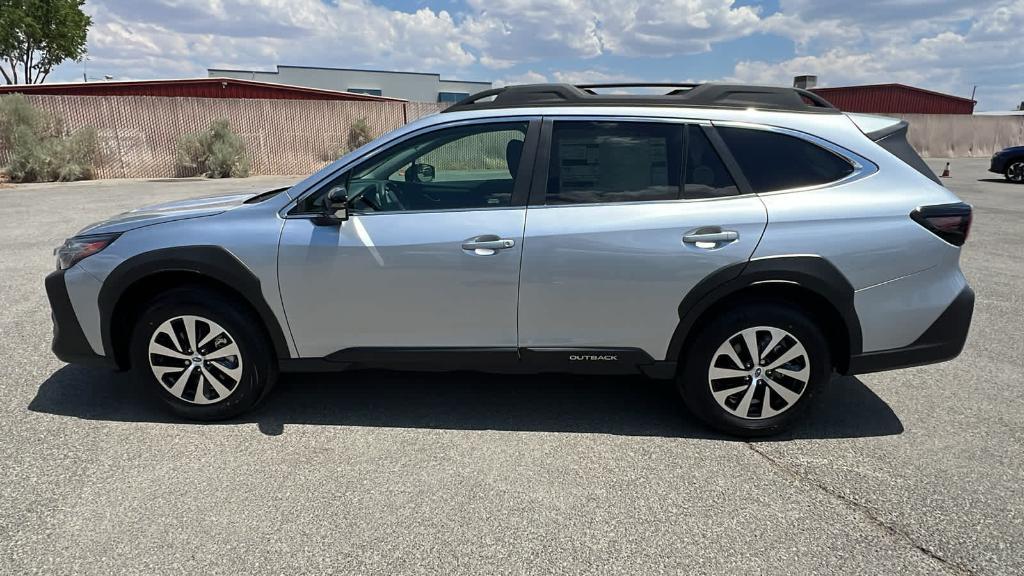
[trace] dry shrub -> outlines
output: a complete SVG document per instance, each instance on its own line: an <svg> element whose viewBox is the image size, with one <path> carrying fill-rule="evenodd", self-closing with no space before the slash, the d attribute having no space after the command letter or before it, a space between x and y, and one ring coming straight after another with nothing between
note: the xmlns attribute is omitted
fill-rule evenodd
<svg viewBox="0 0 1024 576"><path fill-rule="evenodd" d="M100 159L99 135L94 127L84 127L72 133L66 130L63 119L33 107L22 94L0 95L0 142L9 152L9 160L3 169L13 182L58 181L68 181L93 178Z"/></svg>
<svg viewBox="0 0 1024 576"><path fill-rule="evenodd" d="M361 118L354 121L350 127L344 144L337 148L324 151L320 156L320 161L330 162L336 160L373 140L373 136L372 129L365 118Z"/></svg>
<svg viewBox="0 0 1024 576"><path fill-rule="evenodd" d="M177 149L176 168L179 175L203 174L210 178L249 177L251 164L247 155L244 142L240 136L231 129L229 121L223 118L212 122L209 129L199 133L182 136L178 142Z"/></svg>

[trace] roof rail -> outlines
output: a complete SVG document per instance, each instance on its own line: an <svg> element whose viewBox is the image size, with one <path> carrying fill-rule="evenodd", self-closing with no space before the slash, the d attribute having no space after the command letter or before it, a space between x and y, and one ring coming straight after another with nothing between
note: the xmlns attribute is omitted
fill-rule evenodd
<svg viewBox="0 0 1024 576"><path fill-rule="evenodd" d="M621 88L645 87L668 88L682 88L687 89L696 87L700 85L696 83L596 83L594 84L577 84L576 87L590 92L594 89Z"/></svg>
<svg viewBox="0 0 1024 576"><path fill-rule="evenodd" d="M716 83L693 84L687 83L623 83L575 85L552 83L547 84L513 85L486 90L472 95L450 106L443 112L524 107L576 106L661 106L739 108L755 108L769 110L825 113L839 113L838 109L822 97L806 90L797 88ZM672 88L666 94L598 94L595 89L635 88Z"/></svg>

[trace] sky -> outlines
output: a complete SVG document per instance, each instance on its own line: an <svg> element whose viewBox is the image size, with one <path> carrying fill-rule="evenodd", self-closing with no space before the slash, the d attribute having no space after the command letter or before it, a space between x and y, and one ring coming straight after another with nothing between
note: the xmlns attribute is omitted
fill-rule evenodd
<svg viewBox="0 0 1024 576"><path fill-rule="evenodd" d="M117 79L205 77L207 68L273 69L277 64L434 72L451 79L492 81L498 84L552 81L579 82L643 81L658 82L734 81L790 85L794 75L817 74L820 87L897 82L968 97L977 84L978 111L1014 109L1024 98L1024 0L317 0L87 0L85 8L94 21L88 40L89 61L62 64L47 81L72 81L109 75Z"/></svg>

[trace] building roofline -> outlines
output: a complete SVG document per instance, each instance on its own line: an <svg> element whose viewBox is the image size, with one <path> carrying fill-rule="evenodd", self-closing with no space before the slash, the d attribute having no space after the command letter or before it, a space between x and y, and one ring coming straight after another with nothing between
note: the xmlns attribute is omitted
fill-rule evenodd
<svg viewBox="0 0 1024 576"><path fill-rule="evenodd" d="M470 80L461 80L457 79L443 78L437 73L416 72L391 70L315 66L292 65L275 65L275 71L266 70L225 68L207 68L208 73L225 72L260 73L279 74L281 68L334 71L397 74L427 76L437 77L440 81L493 85L493 82Z"/></svg>
<svg viewBox="0 0 1024 576"><path fill-rule="evenodd" d="M884 83L882 84L872 84L862 85L818 87L808 89L813 92L837 90L864 89L877 88L899 88L932 95L969 102L976 103L976 101L969 98L953 95L899 83Z"/></svg>
<svg viewBox="0 0 1024 576"><path fill-rule="evenodd" d="M212 76L196 78L129 80L118 80L87 82L61 82L34 84L0 85L0 93L22 92L29 93L44 90L48 88L68 88L82 86L101 86L110 87L148 85L181 85L204 84L215 82L223 82L304 93L324 95L338 95L347 97L353 100L408 102L405 99L356 93L346 91L322 89L295 85L227 77Z"/></svg>

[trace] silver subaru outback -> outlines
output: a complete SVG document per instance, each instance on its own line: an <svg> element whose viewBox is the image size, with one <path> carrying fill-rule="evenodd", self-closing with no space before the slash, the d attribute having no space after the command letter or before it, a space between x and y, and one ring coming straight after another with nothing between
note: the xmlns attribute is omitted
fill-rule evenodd
<svg viewBox="0 0 1024 576"><path fill-rule="evenodd" d="M179 416L203 420L233 418L267 397L280 371L342 371L362 367L531 373L638 374L674 380L691 413L723 432L742 436L769 435L793 423L836 374L857 374L950 360L960 353L968 332L975 298L958 266L973 210L943 186L906 141L907 124L892 118L842 113L813 93L790 88L714 84L666 85L662 95L608 93L623 86L546 84L490 89L375 140L288 189L171 203L139 209L86 228L57 249L58 270L45 279L55 325L54 352L67 362L91 362L133 372Z"/></svg>

